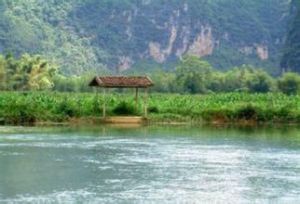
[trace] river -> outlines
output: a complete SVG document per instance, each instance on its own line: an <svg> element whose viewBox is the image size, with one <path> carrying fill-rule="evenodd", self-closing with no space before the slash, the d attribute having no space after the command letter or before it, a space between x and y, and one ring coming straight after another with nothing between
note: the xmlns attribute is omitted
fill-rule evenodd
<svg viewBox="0 0 300 204"><path fill-rule="evenodd" d="M294 127L268 128L242 128L175 126L163 126L137 127L127 128L102 126L104 127L70 127L50 128L0 127L0 203L140 203L274 203L300 203L300 130Z"/></svg>

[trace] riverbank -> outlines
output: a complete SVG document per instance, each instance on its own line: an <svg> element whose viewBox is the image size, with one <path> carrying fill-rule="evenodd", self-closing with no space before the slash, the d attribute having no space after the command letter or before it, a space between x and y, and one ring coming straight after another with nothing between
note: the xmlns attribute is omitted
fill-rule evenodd
<svg viewBox="0 0 300 204"><path fill-rule="evenodd" d="M160 94L153 93L149 97L148 113L149 111L148 123L213 123L217 124L230 123L254 124L261 123L300 123L300 95L290 96L278 93L259 94L233 93L199 95ZM15 125L22 124L51 123L101 123L102 110L102 106L104 99L101 94L85 93L68 93L46 92L28 92L24 93L16 92L1 92L0 97L0 122L2 125L11 124ZM143 105L143 100L139 102L138 110L136 111L134 107L134 95L130 93L119 94L117 93L110 93L106 99L107 112L109 116L124 115L142 115Z"/></svg>

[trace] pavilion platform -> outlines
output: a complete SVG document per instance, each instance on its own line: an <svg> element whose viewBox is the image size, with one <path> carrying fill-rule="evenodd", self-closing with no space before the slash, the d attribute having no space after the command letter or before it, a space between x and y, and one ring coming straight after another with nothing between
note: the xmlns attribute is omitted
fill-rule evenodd
<svg viewBox="0 0 300 204"><path fill-rule="evenodd" d="M103 122L109 124L142 124L146 122L147 122L147 118L138 116L109 116L111 117L106 117L102 119Z"/></svg>

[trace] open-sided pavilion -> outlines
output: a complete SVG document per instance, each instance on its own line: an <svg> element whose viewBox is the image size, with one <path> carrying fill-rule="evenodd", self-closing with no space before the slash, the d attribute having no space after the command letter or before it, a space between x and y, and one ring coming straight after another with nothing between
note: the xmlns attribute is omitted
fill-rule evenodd
<svg viewBox="0 0 300 204"><path fill-rule="evenodd" d="M104 100L103 107L103 118L106 118L106 95L107 89L118 88L128 88L135 89L135 102L136 110L138 107L138 97L139 89L144 89L144 117L147 118L148 112L147 114L148 88L154 85L152 81L149 77L145 76L95 76L89 84L89 86L94 87L99 87L103 89Z"/></svg>

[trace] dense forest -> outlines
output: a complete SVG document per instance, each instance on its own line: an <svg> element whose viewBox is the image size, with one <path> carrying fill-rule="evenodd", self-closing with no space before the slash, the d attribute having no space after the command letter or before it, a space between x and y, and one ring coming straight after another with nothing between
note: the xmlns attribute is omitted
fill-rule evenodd
<svg viewBox="0 0 300 204"><path fill-rule="evenodd" d="M233 67L248 64L257 67L262 67L273 74L280 73L279 64L289 21L290 0L263 0L257 1L237 0L175 0L167 1L145 0L141 1L133 0L87 0L81 1L77 0L51 1L33 0L26 1L22 0L0 0L0 53L12 53L19 57L25 53L41 55L50 62L58 65L60 72L66 75L77 75L88 72L106 73L107 71L120 72L129 69L139 70L148 68L159 67L170 70L174 69L177 62L183 55L193 55L203 58L211 63L217 69L227 70Z"/></svg>

